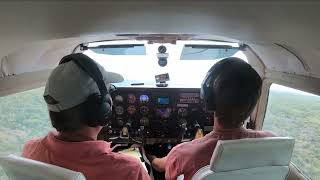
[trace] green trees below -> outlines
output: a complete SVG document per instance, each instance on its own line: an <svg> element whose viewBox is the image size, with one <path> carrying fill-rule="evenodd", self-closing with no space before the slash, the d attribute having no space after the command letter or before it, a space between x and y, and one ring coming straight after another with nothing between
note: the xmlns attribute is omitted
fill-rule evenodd
<svg viewBox="0 0 320 180"><path fill-rule="evenodd" d="M270 130L281 136L295 137L295 146L292 161L294 163L308 176L313 179L320 179L320 97L283 92L271 91L269 96L267 109L263 127L264 130Z"/></svg>
<svg viewBox="0 0 320 180"><path fill-rule="evenodd" d="M31 139L35 137L39 137L47 133L51 127L45 103L42 96L43 95L44 87L36 89L0 98L0 153L16 153L20 152L23 145L26 141Z"/></svg>

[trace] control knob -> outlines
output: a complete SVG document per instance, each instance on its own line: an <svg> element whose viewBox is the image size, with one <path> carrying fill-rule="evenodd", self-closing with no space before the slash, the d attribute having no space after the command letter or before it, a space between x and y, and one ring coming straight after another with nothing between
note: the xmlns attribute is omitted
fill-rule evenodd
<svg viewBox="0 0 320 180"><path fill-rule="evenodd" d="M179 108L178 111L178 115L182 117L186 117L188 113L187 109L185 108Z"/></svg>

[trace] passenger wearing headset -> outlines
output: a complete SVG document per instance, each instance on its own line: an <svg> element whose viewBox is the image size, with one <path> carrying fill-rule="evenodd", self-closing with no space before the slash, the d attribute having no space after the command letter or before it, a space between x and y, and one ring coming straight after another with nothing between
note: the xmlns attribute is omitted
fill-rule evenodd
<svg viewBox="0 0 320 180"><path fill-rule="evenodd" d="M276 136L273 133L264 131L257 131L243 128L244 122L252 112L260 96L262 81L260 77L254 69L249 64L238 58L231 57L222 60L215 64L208 72L202 84L201 91L201 97L204 103L206 110L213 113L214 130L202 138L193 140L193 141L180 144L174 147L166 157L162 158L157 158L154 156L149 156L152 166L159 171L165 171L166 180L175 180L178 176L183 174L185 180L190 180L195 173L202 167L209 165L211 157L218 140L226 140L246 138L254 138Z"/></svg>
<svg viewBox="0 0 320 180"><path fill-rule="evenodd" d="M109 94L109 84L123 81L123 77L118 74L105 71L103 67L99 65L87 56L79 53L66 56L61 60L58 66L52 72L46 84L44 98L47 104L52 125L57 131L49 132L47 136L27 142L23 149L22 156L31 159L55 165L76 171L82 172L88 180L111 179L115 180L126 179L139 180L150 179L148 174L139 161L132 157L117 153L111 152L110 144L104 141L97 140L97 136L101 129L108 123L107 118L112 114L112 100Z"/></svg>

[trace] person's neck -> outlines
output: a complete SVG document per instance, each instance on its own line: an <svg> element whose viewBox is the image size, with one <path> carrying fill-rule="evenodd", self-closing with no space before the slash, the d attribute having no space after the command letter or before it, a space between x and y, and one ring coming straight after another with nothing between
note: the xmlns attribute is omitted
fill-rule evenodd
<svg viewBox="0 0 320 180"><path fill-rule="evenodd" d="M72 142L92 141L96 141L98 133L93 131L89 129L83 129L79 130L70 132L58 132L56 138L63 141Z"/></svg>
<svg viewBox="0 0 320 180"><path fill-rule="evenodd" d="M220 124L218 120L216 119L218 118L214 118L214 131L217 131L215 132L220 131L227 131L240 130L244 128L241 126L233 128L225 128L221 125Z"/></svg>

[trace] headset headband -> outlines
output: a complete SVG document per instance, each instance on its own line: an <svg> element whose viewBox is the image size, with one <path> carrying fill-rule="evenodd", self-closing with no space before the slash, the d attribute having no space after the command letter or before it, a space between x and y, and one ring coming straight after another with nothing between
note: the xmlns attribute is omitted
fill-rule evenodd
<svg viewBox="0 0 320 180"><path fill-rule="evenodd" d="M77 53L75 54L71 54L67 56L64 57L59 63L59 65L70 61L76 62L74 63L77 64L79 68L86 72L96 83L100 92L101 96L105 96L105 95L109 94L109 92L106 86L104 80L103 82L103 77L101 72L99 68L95 62L91 59L85 55L81 53Z"/></svg>

